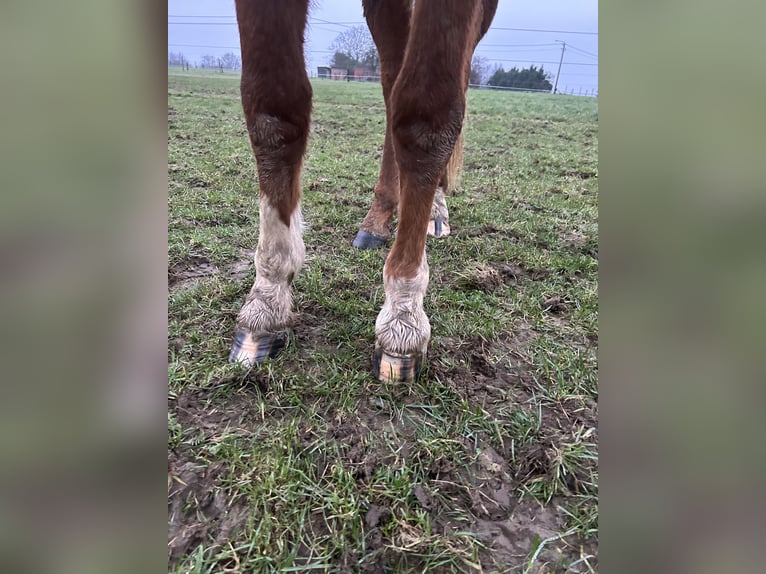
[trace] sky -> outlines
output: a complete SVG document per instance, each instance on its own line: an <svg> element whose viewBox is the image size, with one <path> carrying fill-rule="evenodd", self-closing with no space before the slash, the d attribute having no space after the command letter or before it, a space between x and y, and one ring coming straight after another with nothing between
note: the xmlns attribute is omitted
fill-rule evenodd
<svg viewBox="0 0 766 574"><path fill-rule="evenodd" d="M580 94L594 94L598 89L598 0L501 0L492 25L474 53L488 59L490 67L501 64L506 70L515 67L542 66L555 77L562 51L562 42L567 44L557 88L562 92ZM194 63L206 54L219 56L227 52L240 53L234 6L234 0L168 0L168 52L182 52L187 60ZM318 66L327 65L332 54L329 48L336 36L350 27L364 23L361 0L313 0L306 35L305 57L308 71L315 76Z"/></svg>

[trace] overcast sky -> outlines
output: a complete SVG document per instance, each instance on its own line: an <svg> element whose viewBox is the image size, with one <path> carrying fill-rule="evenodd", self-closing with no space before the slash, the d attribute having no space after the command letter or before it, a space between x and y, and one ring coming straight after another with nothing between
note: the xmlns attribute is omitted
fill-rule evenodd
<svg viewBox="0 0 766 574"><path fill-rule="evenodd" d="M533 64L555 74L561 54L561 44L555 41L566 42L567 46L559 82L559 90L576 93L596 92L598 85L598 0L501 0L491 28L476 50L476 54L487 58L492 66L498 63L508 70L514 66L523 68ZM168 51L183 53L188 61L194 63L207 53L218 57L227 52L240 53L234 6L234 0L168 0ZM337 35L352 25L364 23L361 0L315 0L310 11L306 37L306 60L309 71L315 76L317 66L326 65L333 53L328 48ZM522 28L527 30L510 30L506 28Z"/></svg>

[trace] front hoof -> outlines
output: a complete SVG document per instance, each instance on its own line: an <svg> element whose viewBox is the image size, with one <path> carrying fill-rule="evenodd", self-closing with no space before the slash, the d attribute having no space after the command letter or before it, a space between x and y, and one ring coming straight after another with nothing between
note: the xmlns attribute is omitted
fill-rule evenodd
<svg viewBox="0 0 766 574"><path fill-rule="evenodd" d="M435 218L430 220L428 226L428 235L435 237L443 237L449 235L451 230L449 224L445 221L439 218Z"/></svg>
<svg viewBox="0 0 766 574"><path fill-rule="evenodd" d="M261 363L270 358L276 357L285 347L287 343L288 335L287 331L282 331L274 333L263 333L255 335L249 331L239 330L236 333L229 357L229 362L234 362L241 363L248 366L254 366Z"/></svg>
<svg viewBox="0 0 766 574"><path fill-rule="evenodd" d="M425 360L425 352L415 352L411 354L405 355L385 351L380 347L376 347L373 359L373 374L380 382L413 382L419 377Z"/></svg>
<svg viewBox="0 0 766 574"><path fill-rule="evenodd" d="M387 239L383 237L369 233L360 229L352 244L355 247L362 249L378 249L385 246Z"/></svg>

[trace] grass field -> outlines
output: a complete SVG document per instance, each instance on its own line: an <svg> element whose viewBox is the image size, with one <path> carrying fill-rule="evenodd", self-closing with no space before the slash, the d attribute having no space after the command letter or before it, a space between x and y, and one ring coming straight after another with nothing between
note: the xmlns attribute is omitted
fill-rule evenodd
<svg viewBox="0 0 766 574"><path fill-rule="evenodd" d="M315 81L313 123L303 180L307 262L294 284L298 321L288 348L279 359L252 370L226 363L235 316L253 281L252 259L258 235L256 174L240 107L236 76L171 72L168 80L169 218L168 455L169 571L175 573L230 572L595 572L597 568L597 433L598 112L596 99L489 91L470 91L462 183L449 200L452 236L427 242L432 281L424 303L433 328L428 370L417 384L379 384L370 375L375 319L383 299L382 267L387 250L363 253L350 246L371 199L383 142L384 108L378 84Z"/></svg>

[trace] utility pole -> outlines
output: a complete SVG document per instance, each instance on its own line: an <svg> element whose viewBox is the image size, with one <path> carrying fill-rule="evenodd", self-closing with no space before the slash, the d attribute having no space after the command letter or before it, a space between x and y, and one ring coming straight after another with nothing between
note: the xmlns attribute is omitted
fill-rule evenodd
<svg viewBox="0 0 766 574"><path fill-rule="evenodd" d="M555 83L553 89L551 93L557 93L557 87L559 78L565 50L566 44L565 42L556 40L556 42L560 42L562 45L562 51L560 60L556 77Z"/></svg>

